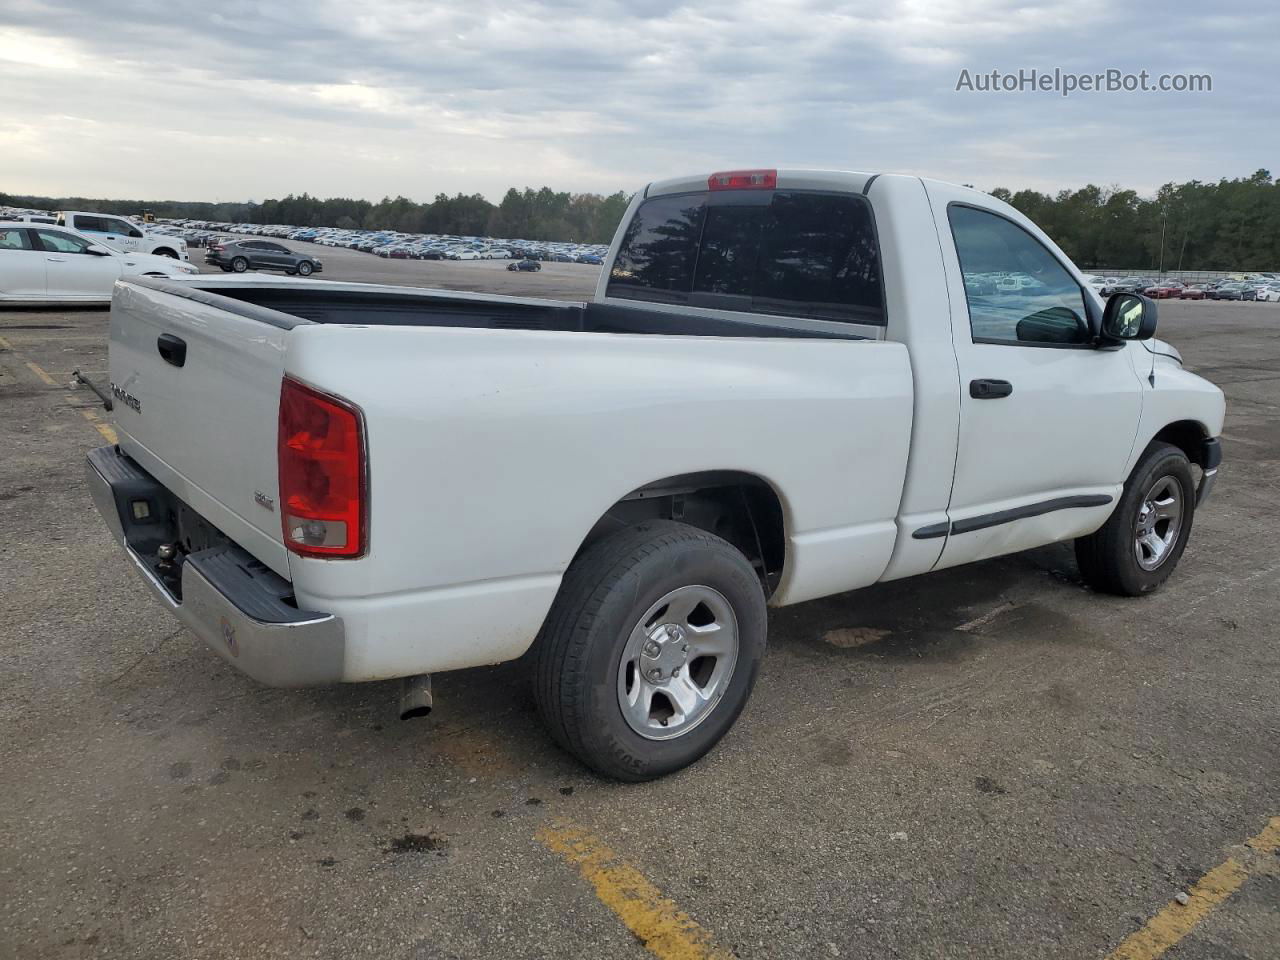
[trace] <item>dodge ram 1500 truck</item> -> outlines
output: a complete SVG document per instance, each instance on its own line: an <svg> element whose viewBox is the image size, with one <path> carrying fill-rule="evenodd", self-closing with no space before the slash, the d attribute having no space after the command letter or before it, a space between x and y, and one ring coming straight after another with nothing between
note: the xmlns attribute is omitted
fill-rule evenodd
<svg viewBox="0 0 1280 960"><path fill-rule="evenodd" d="M304 685L406 677L405 712L429 708L429 674L531 656L539 710L556 741L599 772L629 781L657 777L698 759L724 735L745 705L766 648L766 609L1071 539L1083 579L1096 590L1135 596L1161 585L1175 568L1219 467L1224 394L1184 368L1175 349L1154 339L1155 304L1131 293L1100 300L1062 251L1020 212L988 195L915 176L755 169L652 182L632 199L589 303L319 281L127 278L116 285L110 321L110 385L119 444L91 452L87 471L96 506L153 594L228 663L268 685Z"/></svg>

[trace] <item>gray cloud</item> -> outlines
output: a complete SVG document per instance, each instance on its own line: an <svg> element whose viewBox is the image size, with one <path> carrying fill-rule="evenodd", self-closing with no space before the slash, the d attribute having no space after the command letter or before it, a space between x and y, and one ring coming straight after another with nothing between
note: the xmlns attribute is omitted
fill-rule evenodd
<svg viewBox="0 0 1280 960"><path fill-rule="evenodd" d="M611 191L677 173L739 165L788 165L913 172L978 184L1058 188L1093 181L1151 189L1166 180L1244 175L1272 162L1279 144L1273 108L1280 16L1272 4L1245 0L1225 14L1182 0L1157 8L1092 0L1046 3L997 0L829 3L796 1L425 3L414 0L264 4L224 0L215 6L169 0L84 4L70 0L10 0L0 12L0 134L7 145L3 190L147 197L244 199L305 190L323 195L428 197L444 189L497 193L512 183ZM1108 68L1213 74L1212 94L979 94L954 91L959 70L1025 69L1094 72Z"/></svg>

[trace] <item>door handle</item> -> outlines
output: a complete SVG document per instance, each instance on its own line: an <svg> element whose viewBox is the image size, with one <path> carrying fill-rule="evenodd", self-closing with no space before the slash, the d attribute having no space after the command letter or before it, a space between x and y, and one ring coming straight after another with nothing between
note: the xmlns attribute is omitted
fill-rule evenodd
<svg viewBox="0 0 1280 960"><path fill-rule="evenodd" d="M47 261L52 262L67 262L67 257L46 257Z"/></svg>
<svg viewBox="0 0 1280 960"><path fill-rule="evenodd" d="M975 399L992 399L1010 396L1014 390L1011 383L1005 380L989 379L975 379L970 382L969 388L970 396Z"/></svg>
<svg viewBox="0 0 1280 960"><path fill-rule="evenodd" d="M161 334L157 340L157 348L159 353L164 360L174 366L180 368L184 366L187 346L186 342L180 338L170 334Z"/></svg>

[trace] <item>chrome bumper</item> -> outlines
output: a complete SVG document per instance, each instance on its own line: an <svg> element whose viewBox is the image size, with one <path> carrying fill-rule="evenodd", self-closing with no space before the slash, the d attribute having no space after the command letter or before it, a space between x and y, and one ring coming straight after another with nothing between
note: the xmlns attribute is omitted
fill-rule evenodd
<svg viewBox="0 0 1280 960"><path fill-rule="evenodd" d="M1202 472L1202 474L1196 494L1196 508L1202 506L1209 497L1215 484L1218 473L1218 467Z"/></svg>
<svg viewBox="0 0 1280 960"><path fill-rule="evenodd" d="M1201 466L1202 474L1196 495L1196 507L1201 506L1209 497L1215 484L1222 458L1221 440L1215 437L1204 440L1201 445L1200 454L1196 462Z"/></svg>
<svg viewBox="0 0 1280 960"><path fill-rule="evenodd" d="M294 687L328 684L342 680L345 645L343 622L335 616L272 606L261 590L254 592L254 575L262 578L275 575L256 571L260 568L244 550L229 544L226 549L202 552L213 556L190 555L181 570L181 600L177 599L129 543L116 488L148 482L158 487L155 481L114 447L102 447L90 452L86 462L87 479L93 501L112 534L130 560L132 567L162 605L228 663L253 678L272 687ZM236 575L229 579L217 576L219 570L235 569ZM225 589L213 580L245 586ZM246 607L261 614L253 616Z"/></svg>

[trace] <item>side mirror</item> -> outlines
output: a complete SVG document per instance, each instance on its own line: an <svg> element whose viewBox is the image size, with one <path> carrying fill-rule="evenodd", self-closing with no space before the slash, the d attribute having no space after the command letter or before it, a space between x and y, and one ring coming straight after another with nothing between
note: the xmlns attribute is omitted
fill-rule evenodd
<svg viewBox="0 0 1280 960"><path fill-rule="evenodd" d="M105 247L100 245L94 244L86 248L86 253L98 256L108 256L113 255L111 251Z"/></svg>
<svg viewBox="0 0 1280 960"><path fill-rule="evenodd" d="M1154 301L1142 295L1133 293L1117 293L1110 297L1104 310L1101 331L1104 340L1118 341L1150 339L1154 334L1157 321L1157 307Z"/></svg>

